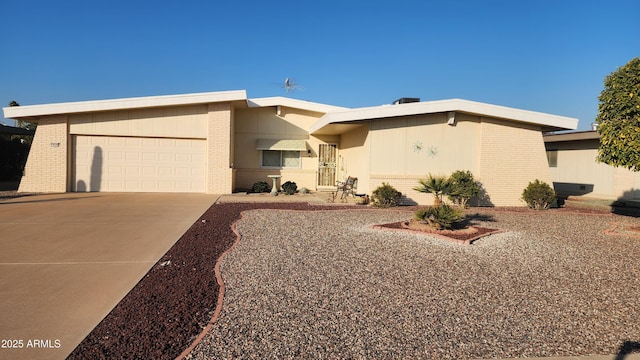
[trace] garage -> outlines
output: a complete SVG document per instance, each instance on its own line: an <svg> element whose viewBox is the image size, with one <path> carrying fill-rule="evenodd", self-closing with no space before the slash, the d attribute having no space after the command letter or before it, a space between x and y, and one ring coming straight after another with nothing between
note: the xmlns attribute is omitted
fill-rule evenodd
<svg viewBox="0 0 640 360"><path fill-rule="evenodd" d="M115 192L177 192L204 193L206 182L206 141L202 139L191 139L103 136L74 135L72 147L73 158L72 163L72 190L79 192L92 191Z"/></svg>

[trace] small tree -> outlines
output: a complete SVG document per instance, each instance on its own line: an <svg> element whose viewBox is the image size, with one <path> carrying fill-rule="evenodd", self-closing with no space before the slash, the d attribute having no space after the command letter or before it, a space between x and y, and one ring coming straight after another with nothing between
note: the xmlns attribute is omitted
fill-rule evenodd
<svg viewBox="0 0 640 360"><path fill-rule="evenodd" d="M480 184L474 179L473 174L469 171L458 170L451 174L448 180L450 184L448 191L448 198L455 204L464 207L466 207L468 201L473 197L479 196L480 192Z"/></svg>
<svg viewBox="0 0 640 360"><path fill-rule="evenodd" d="M554 190L546 183L537 179L533 182L530 182L524 190L522 195L522 199L526 202L529 207L537 210L541 210L548 209L553 203L556 199L556 194Z"/></svg>
<svg viewBox="0 0 640 360"><path fill-rule="evenodd" d="M597 161L611 165L624 167L634 171L640 171L640 57L632 59L632 60L606 77L604 83L604 88L599 97L598 113L596 119L600 136L600 144Z"/></svg>
<svg viewBox="0 0 640 360"><path fill-rule="evenodd" d="M443 176L434 176L430 173L426 179L420 179L419 182L420 186L414 187L414 190L424 193L432 193L435 197L434 202L434 206L439 206L443 203L442 196L448 193L450 187L450 183L448 178Z"/></svg>

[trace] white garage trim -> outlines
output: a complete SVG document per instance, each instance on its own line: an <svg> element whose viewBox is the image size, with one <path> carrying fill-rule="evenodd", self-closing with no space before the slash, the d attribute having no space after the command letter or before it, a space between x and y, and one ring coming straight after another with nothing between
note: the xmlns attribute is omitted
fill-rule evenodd
<svg viewBox="0 0 640 360"><path fill-rule="evenodd" d="M138 137L90 136L73 135L72 191L134 192L191 192L204 193L206 181L206 141L201 139L149 138Z"/></svg>

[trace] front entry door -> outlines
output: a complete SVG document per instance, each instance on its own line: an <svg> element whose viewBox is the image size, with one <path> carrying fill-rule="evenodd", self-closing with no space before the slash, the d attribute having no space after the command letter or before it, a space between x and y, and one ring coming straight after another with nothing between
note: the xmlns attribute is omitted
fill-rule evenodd
<svg viewBox="0 0 640 360"><path fill-rule="evenodd" d="M337 165L336 161L337 157L337 144L320 144L319 147L318 181L318 187L334 187L336 184L336 171Z"/></svg>

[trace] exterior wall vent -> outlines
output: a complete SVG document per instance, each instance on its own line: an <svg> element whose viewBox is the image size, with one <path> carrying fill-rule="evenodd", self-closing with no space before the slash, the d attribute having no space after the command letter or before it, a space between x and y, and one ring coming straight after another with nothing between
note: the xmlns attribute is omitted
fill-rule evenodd
<svg viewBox="0 0 640 360"><path fill-rule="evenodd" d="M420 102L420 98L412 98L404 97L397 100L396 100L391 104L394 105L409 103Z"/></svg>

